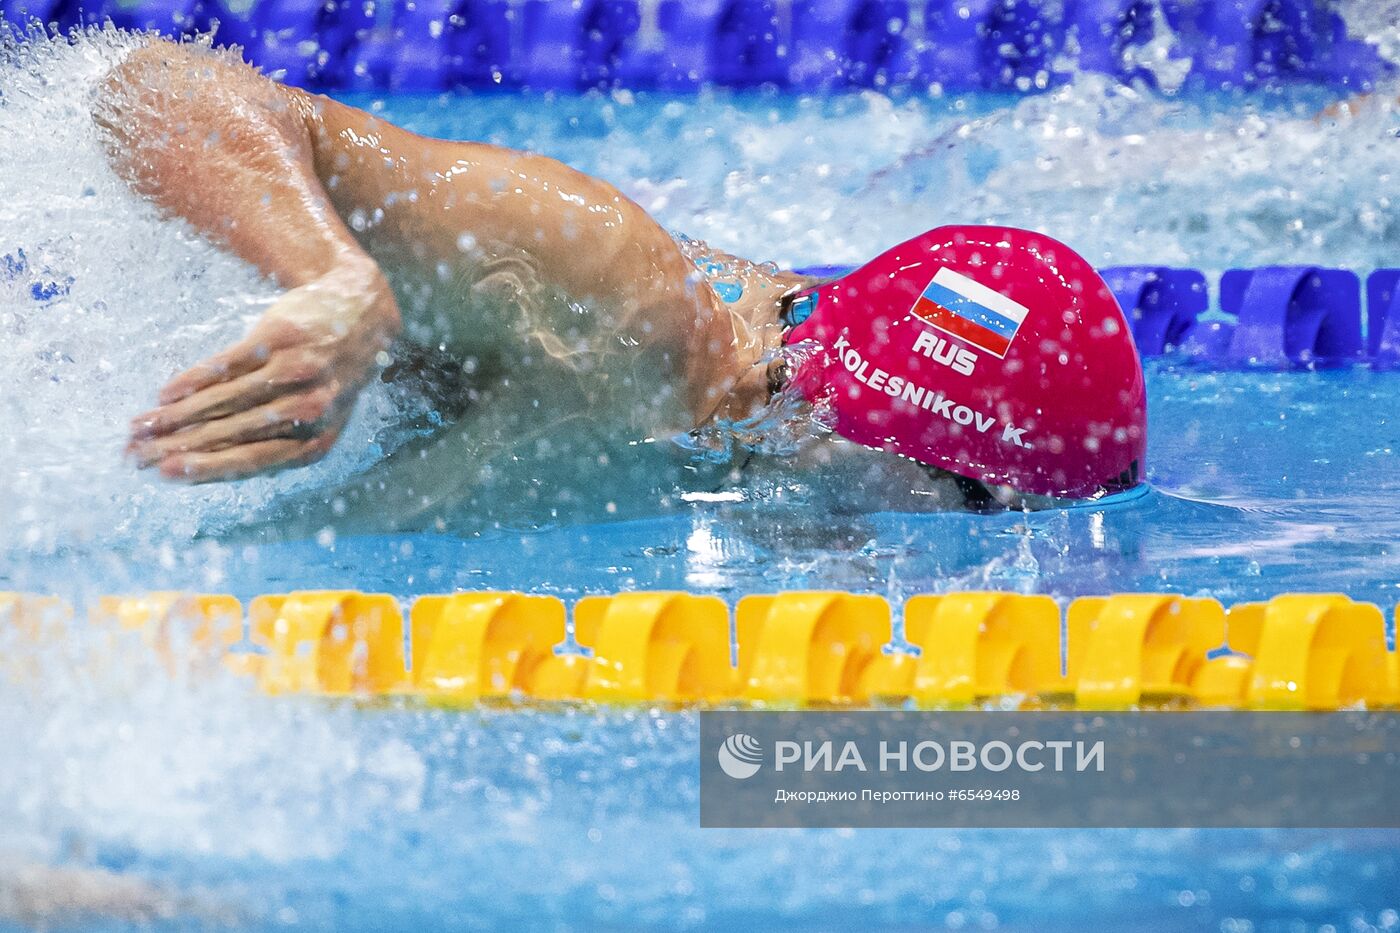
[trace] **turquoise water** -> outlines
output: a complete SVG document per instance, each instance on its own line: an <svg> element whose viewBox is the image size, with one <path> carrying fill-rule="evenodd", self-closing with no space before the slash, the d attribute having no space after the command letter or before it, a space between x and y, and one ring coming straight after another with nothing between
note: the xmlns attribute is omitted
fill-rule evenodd
<svg viewBox="0 0 1400 933"><path fill-rule="evenodd" d="M403 412L390 394L369 398L335 461L274 480L179 491L133 473L119 458L121 427L169 372L240 330L273 292L246 269L128 199L89 151L77 97L62 93L73 52L52 51L7 67L0 130L47 121L53 139L0 135L0 253L21 245L71 291L46 305L1 292L0 586L88 599L100 593L176 587L251 595L301 588L353 587L404 596L461 589L519 589L571 597L637 588L680 588L723 595L829 586L890 596L987 587L1070 597L1116 590L1168 590L1240 601L1292 590L1340 590L1392 610L1400 598L1400 374L1355 371L1207 373L1170 359L1149 366L1150 492L1128 502L1056 512L983 516L915 512L870 472L810 476L773 457L739 480L693 471L685 453L669 447L613 487L544 472L569 501L542 511L475 496L447 502L409 530L393 530L392 496L365 498L355 518L309 507L371 472ZM231 678L168 678L140 651L100 656L81 638L62 645L0 644L0 657L24 660L43 676L0 678L0 926L321 929L924 929L1394 930L1400 927L1400 836L1393 832L1062 831L984 832L699 831L695 714L662 710L450 713L259 698ZM1142 96L1085 79L1051 97L1022 101L706 95L693 104L660 97L355 99L420 131L537 148L612 179L671 227L780 264L854 261L942 221L1012 222L1054 231L1098 263L1168 262L1207 268L1304 260L1367 269L1396 263L1394 113L1383 107L1341 127L1312 121L1316 98L1180 101ZM78 891L99 891L101 910L68 909Z"/></svg>

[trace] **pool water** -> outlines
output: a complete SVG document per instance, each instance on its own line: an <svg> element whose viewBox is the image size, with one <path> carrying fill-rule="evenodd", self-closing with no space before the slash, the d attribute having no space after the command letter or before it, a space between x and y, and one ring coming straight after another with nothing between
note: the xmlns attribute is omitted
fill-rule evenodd
<svg viewBox="0 0 1400 933"><path fill-rule="evenodd" d="M909 511L874 484L810 478L772 461L740 483L691 484L683 451L621 491L574 481L568 508L514 510L509 502L460 503L405 531L371 509L350 521L279 518L374 468L403 400L371 392L335 458L286 476L189 491L137 476L119 457L123 425L168 374L236 335L275 292L249 270L127 196L94 147L76 74L98 70L120 40L97 36L73 46L10 51L0 65L0 255L24 248L29 277L0 283L0 588L58 593L80 603L101 593L175 587L250 596L301 588L358 588L404 596L461 589L518 589L570 597L640 588L681 588L729 597L797 588L844 588L891 597L980 587L1073 596L1131 590L1175 591L1241 602L1290 590L1341 591L1391 610L1400 599L1400 374L1367 370L1208 372L1171 357L1149 364L1149 492L1130 501L1051 512L987 516ZM0 677L0 924L69 920L96 928L222 926L307 929L906 928L1076 930L1086 926L1172 930L1400 929L1400 836L1393 832L1147 831L699 831L696 713L670 710L427 711L260 698L225 676L171 679L137 651L97 659L83 642L34 648L9 640L0 655L33 664L40 678ZM1382 103L1345 122L1315 121L1318 94L1183 100L1150 96L1087 76L1042 98L895 99L863 94L810 100L763 94L411 97L350 100L421 132L535 148L614 181L671 227L741 254L789 265L854 262L943 221L1009 223L1051 230L1097 264L1176 263L1210 270L1296 261L1369 269L1396 264L1396 109ZM84 886L104 893L109 918L69 913L34 892ZM29 279L58 283L61 294L35 300ZM53 127L32 141L20 128Z"/></svg>

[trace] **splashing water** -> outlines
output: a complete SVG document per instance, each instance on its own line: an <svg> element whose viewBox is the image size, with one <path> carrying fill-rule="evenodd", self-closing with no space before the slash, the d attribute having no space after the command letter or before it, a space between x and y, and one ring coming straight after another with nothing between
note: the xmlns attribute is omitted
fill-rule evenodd
<svg viewBox="0 0 1400 933"><path fill-rule="evenodd" d="M1206 104L1154 97L1096 76L1082 75L1068 86L987 112L949 118L946 105L921 99L898 101L874 95L800 104L795 114L772 107L767 124L736 126L709 153L667 168L681 180L642 189L642 204L682 218L676 225L740 251L777 253L781 261L861 262L880 249L942 223L1002 223L1052 231L1098 265L1145 263L1193 265L1210 269L1305 260L1368 268L1392 262L1400 233L1393 219L1396 115L1388 97L1340 126L1312 120L1325 101L1313 98L1291 106L1231 108L1214 114ZM734 125L742 118L717 100L698 124ZM626 178L630 161L599 151L597 170ZM700 131L691 128L686 154L700 150ZM737 223L727 203L744 205L745 222ZM800 181L784 171L784 165L804 165ZM954 110L987 104L982 101L952 105Z"/></svg>
<svg viewBox="0 0 1400 933"><path fill-rule="evenodd" d="M368 389L341 443L325 462L280 476L209 487L181 488L136 471L122 456L129 419L154 404L155 392L169 377L239 338L278 292L246 264L209 244L181 222L160 217L151 205L132 194L111 168L91 116L91 98L98 79L140 40L111 31L86 33L70 41L40 39L0 45L0 149L0 304L0 484L6 511L0 549L41 551L91 540L177 541L263 509L282 492L325 483L379 457L376 434L393 412L382 387Z"/></svg>
<svg viewBox="0 0 1400 933"><path fill-rule="evenodd" d="M418 807L426 777L420 755L390 734L362 742L350 727L351 711L254 700L242 682L175 629L167 649L160 653L133 633L79 621L53 610L31 621L0 613L0 731L6 736L0 816L0 920L44 922L89 912L136 922L174 915L226 923L245 918L224 899L140 883L111 868L114 852L139 851L147 857L184 857L199 853L280 863L333 856L372 819L389 812L410 812Z"/></svg>
<svg viewBox="0 0 1400 933"><path fill-rule="evenodd" d="M1338 11L1347 25L1350 36L1363 39L1376 46L1384 57L1393 62L1400 62L1400 3L1395 0L1341 0Z"/></svg>

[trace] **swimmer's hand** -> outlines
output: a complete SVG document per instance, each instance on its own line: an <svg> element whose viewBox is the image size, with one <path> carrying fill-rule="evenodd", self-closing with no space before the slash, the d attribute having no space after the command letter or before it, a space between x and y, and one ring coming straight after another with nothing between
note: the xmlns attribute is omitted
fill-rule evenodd
<svg viewBox="0 0 1400 933"><path fill-rule="evenodd" d="M285 294L267 311L244 340L172 379L159 393L160 406L133 419L128 450L142 468L157 467L166 479L192 483L228 480L304 465L319 459L333 446L350 414L358 392L385 361L383 354L400 328L399 312L381 271L369 260L355 260Z"/></svg>

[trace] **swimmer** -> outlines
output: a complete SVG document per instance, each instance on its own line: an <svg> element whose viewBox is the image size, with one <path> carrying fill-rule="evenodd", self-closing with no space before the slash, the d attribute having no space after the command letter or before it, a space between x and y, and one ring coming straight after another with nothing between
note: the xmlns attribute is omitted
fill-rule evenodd
<svg viewBox="0 0 1400 933"><path fill-rule="evenodd" d="M607 308L603 332L654 357L658 393L678 401L688 428L749 420L785 386L827 410L835 432L869 447L889 450L926 473L952 476L973 505L1093 497L1137 484L1145 432L1141 371L1120 311L1095 273L1066 247L1034 234L990 228L941 228L895 249L848 277L824 285L729 256L707 254L733 273L723 290L697 273L696 257L618 189L544 156L479 143L430 140L339 102L275 83L226 53L153 39L113 69L103 83L94 118L105 134L113 166L135 191L253 265L286 290L240 342L168 381L153 409L133 419L129 453L171 480L196 483L233 479L311 463L334 445L361 390L372 380L447 360L460 367L489 367L494 345L526 331L544 354L560 360L580 352L578 325L563 311L532 315L529 283L564 297L563 308ZM508 369L494 374L501 382L527 377Z"/></svg>

